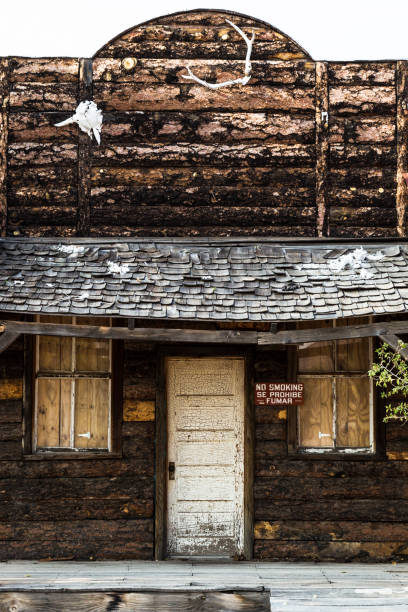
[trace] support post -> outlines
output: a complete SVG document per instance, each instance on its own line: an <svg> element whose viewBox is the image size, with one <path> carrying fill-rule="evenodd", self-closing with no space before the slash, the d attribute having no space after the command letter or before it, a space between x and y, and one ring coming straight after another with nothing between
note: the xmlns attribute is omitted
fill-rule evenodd
<svg viewBox="0 0 408 612"><path fill-rule="evenodd" d="M397 72L396 76L397 86L397 183L397 195L396 199L397 217L397 228L398 236L406 237L408 198L407 172L408 174L408 60L397 61Z"/></svg>
<svg viewBox="0 0 408 612"><path fill-rule="evenodd" d="M7 224L7 156L8 134L9 89L9 60L6 58L1 58L0 61L0 235L5 237Z"/></svg>
<svg viewBox="0 0 408 612"><path fill-rule="evenodd" d="M316 62L316 79L315 83L316 99L316 104L315 108L316 116L315 124L316 128L315 136L316 152L316 195L317 223L316 232L318 237L329 236L329 231L327 197L327 184L329 149L329 100L328 77L327 62Z"/></svg>
<svg viewBox="0 0 408 612"><path fill-rule="evenodd" d="M90 232L90 206L91 184L91 168L92 154L91 150L92 142L90 138L86 133L78 130L78 183L77 204L78 208L77 221L77 236L88 236ZM92 100L93 96L93 89L92 85L93 79L93 74L92 59L80 59L79 66L79 102L86 100Z"/></svg>

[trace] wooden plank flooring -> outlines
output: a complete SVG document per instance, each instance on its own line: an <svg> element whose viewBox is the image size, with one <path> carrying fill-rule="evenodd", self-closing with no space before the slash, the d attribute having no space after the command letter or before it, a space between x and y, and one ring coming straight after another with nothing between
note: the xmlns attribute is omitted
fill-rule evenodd
<svg viewBox="0 0 408 612"><path fill-rule="evenodd" d="M373 565L351 564L273 563L250 562L222 563L170 561L166 562L49 562L13 561L0 564L0 612L51 612L55 611L84 612L93 611L150 612L154 610L187 612L237 612L241 611L306 612L312 608L324 612L346 610L350 612L376 611L390 612L408 610L408 564L381 564Z"/></svg>
<svg viewBox="0 0 408 612"><path fill-rule="evenodd" d="M115 611L126 612L227 612L235 611L256 612L269 612L269 593L245 593L183 592L170 594L161 592L153 593L55 593L45 592L21 593L0 593L0 612L111 612Z"/></svg>

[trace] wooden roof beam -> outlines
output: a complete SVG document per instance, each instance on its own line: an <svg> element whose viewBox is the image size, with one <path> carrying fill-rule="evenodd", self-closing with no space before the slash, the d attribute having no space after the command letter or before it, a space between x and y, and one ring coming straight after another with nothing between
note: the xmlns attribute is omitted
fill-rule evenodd
<svg viewBox="0 0 408 612"><path fill-rule="evenodd" d="M105 339L124 339L142 342L171 343L192 343L254 345L264 346L275 345L294 345L309 342L321 342L325 341L369 337L388 338L387 343L394 348L398 345L398 334L408 333L408 321L381 322L369 324L331 328L320 328L297 330L284 330L277 332L262 332L246 330L211 330L155 328L144 328L112 327L50 323L11 321L5 320L0 323L4 328L6 332L17 334L82 337Z"/></svg>
<svg viewBox="0 0 408 612"><path fill-rule="evenodd" d="M6 329L0 336L0 353L4 352L20 335L20 333L11 331Z"/></svg>
<svg viewBox="0 0 408 612"><path fill-rule="evenodd" d="M392 322L387 322L330 328L319 328L299 330L284 330L274 334L269 332L258 332L258 345L279 344L301 344L307 342L320 342L334 340L348 339L368 337L381 337L381 335L400 334L408 333L408 321L396 321Z"/></svg>
<svg viewBox="0 0 408 612"><path fill-rule="evenodd" d="M176 343L245 344L251 344L256 345L258 333L254 331L226 330L205 330L154 328L143 328L113 327L82 325L47 323L15 321L1 321L7 331L12 331L18 334L60 336L105 339L120 339L133 340L141 342Z"/></svg>
<svg viewBox="0 0 408 612"><path fill-rule="evenodd" d="M400 344L402 341L397 335L393 334L379 334L379 338L385 343L389 345L394 351L400 353L404 360L408 361L408 349L401 348Z"/></svg>

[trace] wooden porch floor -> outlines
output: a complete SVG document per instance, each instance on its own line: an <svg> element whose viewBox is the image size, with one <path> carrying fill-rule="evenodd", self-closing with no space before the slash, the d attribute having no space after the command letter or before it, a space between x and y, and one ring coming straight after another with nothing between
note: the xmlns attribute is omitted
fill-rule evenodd
<svg viewBox="0 0 408 612"><path fill-rule="evenodd" d="M408 564L381 564L377 565L245 562L232 563L167 561L161 562L45 562L14 561L0 563L0 610L29 610L24 602L28 596L35 599L58 597L59 605L55 610L121 610L148 611L156 609L171 610L229 611L233 610L287 612L299 612L314 609L323 610L345 610L349 612L367 610L401 611L408 608ZM98 597L100 608L83 607L84 597L90 604L93 597ZM116 597L118 604L103 605L103 592L107 598ZM193 606L201 592L200 607ZM65 597L69 600L68 609L62 606ZM46 610L55 609L48 599ZM270 608L263 603L269 599L270 591ZM126 596L129 601L129 609L125 604ZM235 604L227 597L234 598ZM79 604L75 608L76 597ZM35 610L42 610L36 605Z"/></svg>

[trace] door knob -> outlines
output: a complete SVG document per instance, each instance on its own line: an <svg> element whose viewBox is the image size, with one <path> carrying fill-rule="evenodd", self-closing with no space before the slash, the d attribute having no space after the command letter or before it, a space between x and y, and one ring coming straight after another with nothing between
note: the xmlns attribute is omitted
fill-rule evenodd
<svg viewBox="0 0 408 612"><path fill-rule="evenodd" d="M169 480L175 480L175 462L169 462L168 467L169 476Z"/></svg>

